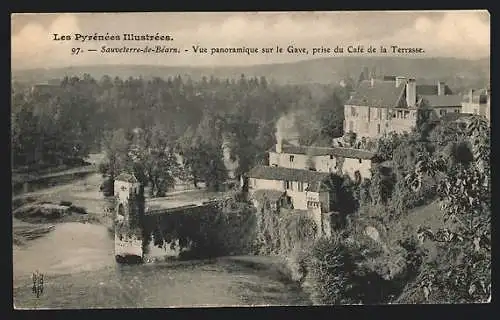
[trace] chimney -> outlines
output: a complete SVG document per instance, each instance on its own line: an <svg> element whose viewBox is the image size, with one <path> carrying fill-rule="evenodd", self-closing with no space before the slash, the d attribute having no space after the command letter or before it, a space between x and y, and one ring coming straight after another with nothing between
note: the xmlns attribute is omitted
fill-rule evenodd
<svg viewBox="0 0 500 320"><path fill-rule="evenodd" d="M276 152L278 153L282 153L282 139L277 139L276 148Z"/></svg>
<svg viewBox="0 0 500 320"><path fill-rule="evenodd" d="M396 76L395 79L395 83L396 87L398 87L403 83L405 82L406 78L401 76Z"/></svg>
<svg viewBox="0 0 500 320"><path fill-rule="evenodd" d="M445 83L441 81L438 81L437 85L438 89L438 94L439 96L444 95L445 95Z"/></svg>
<svg viewBox="0 0 500 320"><path fill-rule="evenodd" d="M416 80L412 78L409 78L406 84L406 96L407 106L410 107L414 107L416 104Z"/></svg>

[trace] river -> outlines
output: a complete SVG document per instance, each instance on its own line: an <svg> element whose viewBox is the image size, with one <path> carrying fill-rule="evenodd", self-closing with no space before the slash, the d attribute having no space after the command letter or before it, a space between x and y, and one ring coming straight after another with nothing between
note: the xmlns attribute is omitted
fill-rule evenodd
<svg viewBox="0 0 500 320"><path fill-rule="evenodd" d="M22 247L15 246L13 252L14 292L14 304L16 308L66 309L81 308L147 308L217 306L290 305L311 305L309 298L293 283L285 279L274 259L267 257L227 257L204 261L185 261L157 262L139 265L119 265L115 262L113 250L114 246L113 239L105 226L79 223L63 223L56 225L55 230L41 238L31 241ZM44 274L44 292L38 299L32 292L31 274L36 270Z"/></svg>

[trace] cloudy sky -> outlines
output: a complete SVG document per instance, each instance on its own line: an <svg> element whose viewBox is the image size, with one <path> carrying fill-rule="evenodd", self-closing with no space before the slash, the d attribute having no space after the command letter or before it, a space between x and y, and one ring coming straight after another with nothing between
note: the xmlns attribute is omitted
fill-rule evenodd
<svg viewBox="0 0 500 320"><path fill-rule="evenodd" d="M269 47L294 45L307 48L357 45L370 46L390 45L423 47L426 56L440 56L475 59L490 56L490 18L487 11L458 11L366 12L301 12L279 13L275 12L259 13L95 13L61 14L13 14L11 18L12 34L12 67L16 69L97 64L147 64L170 65L240 65L285 62L314 58L310 55L274 54L245 55L241 54L209 55L194 54L191 49L194 44L206 47ZM73 35L77 33L86 34L118 34L129 33L142 34L158 33L172 36L174 41L162 43L150 41L150 45L164 45L181 49L183 54L107 54L96 52L84 52L78 55L71 55L71 48L98 49L102 46L117 47L127 46L144 47L146 42L107 41L87 43L72 41L53 41L53 33Z"/></svg>

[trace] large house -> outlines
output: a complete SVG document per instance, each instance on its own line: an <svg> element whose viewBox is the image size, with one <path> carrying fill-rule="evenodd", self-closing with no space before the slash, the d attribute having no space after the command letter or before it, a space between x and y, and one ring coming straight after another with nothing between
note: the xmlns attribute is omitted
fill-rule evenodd
<svg viewBox="0 0 500 320"><path fill-rule="evenodd" d="M416 125L417 114L425 107L431 111L431 115L437 119L448 113L460 113L462 97L458 95L454 95L446 84L442 82L433 85L425 84L417 84L416 79L396 76L379 79L362 80L344 107L344 132L353 132L359 137L376 138L392 131L399 133L409 132Z"/></svg>
<svg viewBox="0 0 500 320"><path fill-rule="evenodd" d="M485 117L490 121L490 89L485 89L477 90L471 89L468 93L463 96L462 105L462 112L468 114L472 114L481 115Z"/></svg>
<svg viewBox="0 0 500 320"><path fill-rule="evenodd" d="M326 184L330 177L330 173L307 170L278 167L262 166L255 166L248 174L249 182L248 186L251 193L260 190L268 190L277 191L288 196L289 203L294 209L305 210L318 208L325 212L330 211L330 198L332 190L328 188ZM281 202L282 206L288 203Z"/></svg>
<svg viewBox="0 0 500 320"><path fill-rule="evenodd" d="M375 153L364 150L351 148L329 147L314 147L295 145L289 145L278 142L275 147L269 151L269 165L275 167L280 167L296 169L311 170L322 172L345 174L349 175L353 180L361 178L370 178L372 163L375 157Z"/></svg>
<svg viewBox="0 0 500 320"><path fill-rule="evenodd" d="M336 187L342 174L348 174L351 178L359 181L363 178L370 178L372 163L375 159L375 154L364 150L345 148L334 148L312 147L284 143L281 139L273 149L269 151L269 166L256 166L246 174L249 194L256 207L266 207L277 210L281 208L304 211L314 219L324 234L328 234L327 224L323 223L326 219L331 219L331 213L336 210L338 191Z"/></svg>
<svg viewBox="0 0 500 320"><path fill-rule="evenodd" d="M247 175L249 193L253 202L256 207L261 207L265 206L275 210L278 210L282 208L305 212L316 222L323 234L328 234L329 231L322 222L325 218L325 215L330 213L332 208L332 203L335 203L336 191L330 182L331 174L326 172L320 172L308 170L278 167L262 166L255 166Z"/></svg>

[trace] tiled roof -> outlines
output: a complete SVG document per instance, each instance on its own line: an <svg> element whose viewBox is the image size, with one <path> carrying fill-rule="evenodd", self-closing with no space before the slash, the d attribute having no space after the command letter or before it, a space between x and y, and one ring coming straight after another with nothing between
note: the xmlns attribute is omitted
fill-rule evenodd
<svg viewBox="0 0 500 320"><path fill-rule="evenodd" d="M309 218L310 214L307 210L297 209L281 209L288 215L301 215Z"/></svg>
<svg viewBox="0 0 500 320"><path fill-rule="evenodd" d="M115 181L123 181L131 183L138 183L138 182L137 178L133 175L128 173L122 173L115 178Z"/></svg>
<svg viewBox="0 0 500 320"><path fill-rule="evenodd" d="M475 92L474 91L472 98L472 103L480 104L484 104L488 102L489 95L488 94L486 91L487 90L479 90ZM471 102L470 99L470 94L468 93L466 93L462 95L462 101L465 102Z"/></svg>
<svg viewBox="0 0 500 320"><path fill-rule="evenodd" d="M326 156L330 155L338 157L358 159L371 159L375 157L375 153L365 150L351 148L329 147L331 148L323 147L286 145L282 145L282 153L295 154L305 154L313 156ZM272 151L276 152L274 148Z"/></svg>
<svg viewBox="0 0 500 320"><path fill-rule="evenodd" d="M287 181L292 181L305 182L311 184L318 183L326 179L330 176L330 173L299 169L295 169L282 167L260 166L256 166L247 173L248 177L253 178L270 180Z"/></svg>
<svg viewBox="0 0 500 320"><path fill-rule="evenodd" d="M438 85L436 84L423 84L421 83L416 86L417 95L438 95ZM452 90L447 86L449 85L445 85L445 95L451 95L453 94Z"/></svg>
<svg viewBox="0 0 500 320"><path fill-rule="evenodd" d="M462 100L462 96L458 95L423 95L422 97L427 103L430 107L440 107L457 106L461 106Z"/></svg>
<svg viewBox="0 0 500 320"><path fill-rule="evenodd" d="M272 190L264 189L260 189L253 192L252 196L254 199L261 200L265 198L272 201L277 201L284 195L283 191Z"/></svg>
<svg viewBox="0 0 500 320"><path fill-rule="evenodd" d="M356 105L363 106L367 105L375 107L387 107L389 108L397 106L400 99L403 95L405 87L404 83L397 87L395 86L395 82L379 80L375 79L373 87L372 88L370 80L365 80L360 83L353 95L345 105Z"/></svg>
<svg viewBox="0 0 500 320"><path fill-rule="evenodd" d="M469 117L470 115L471 114L461 113L448 113L446 114L440 118L441 121L448 122L453 122L459 120L464 120L464 119Z"/></svg>

